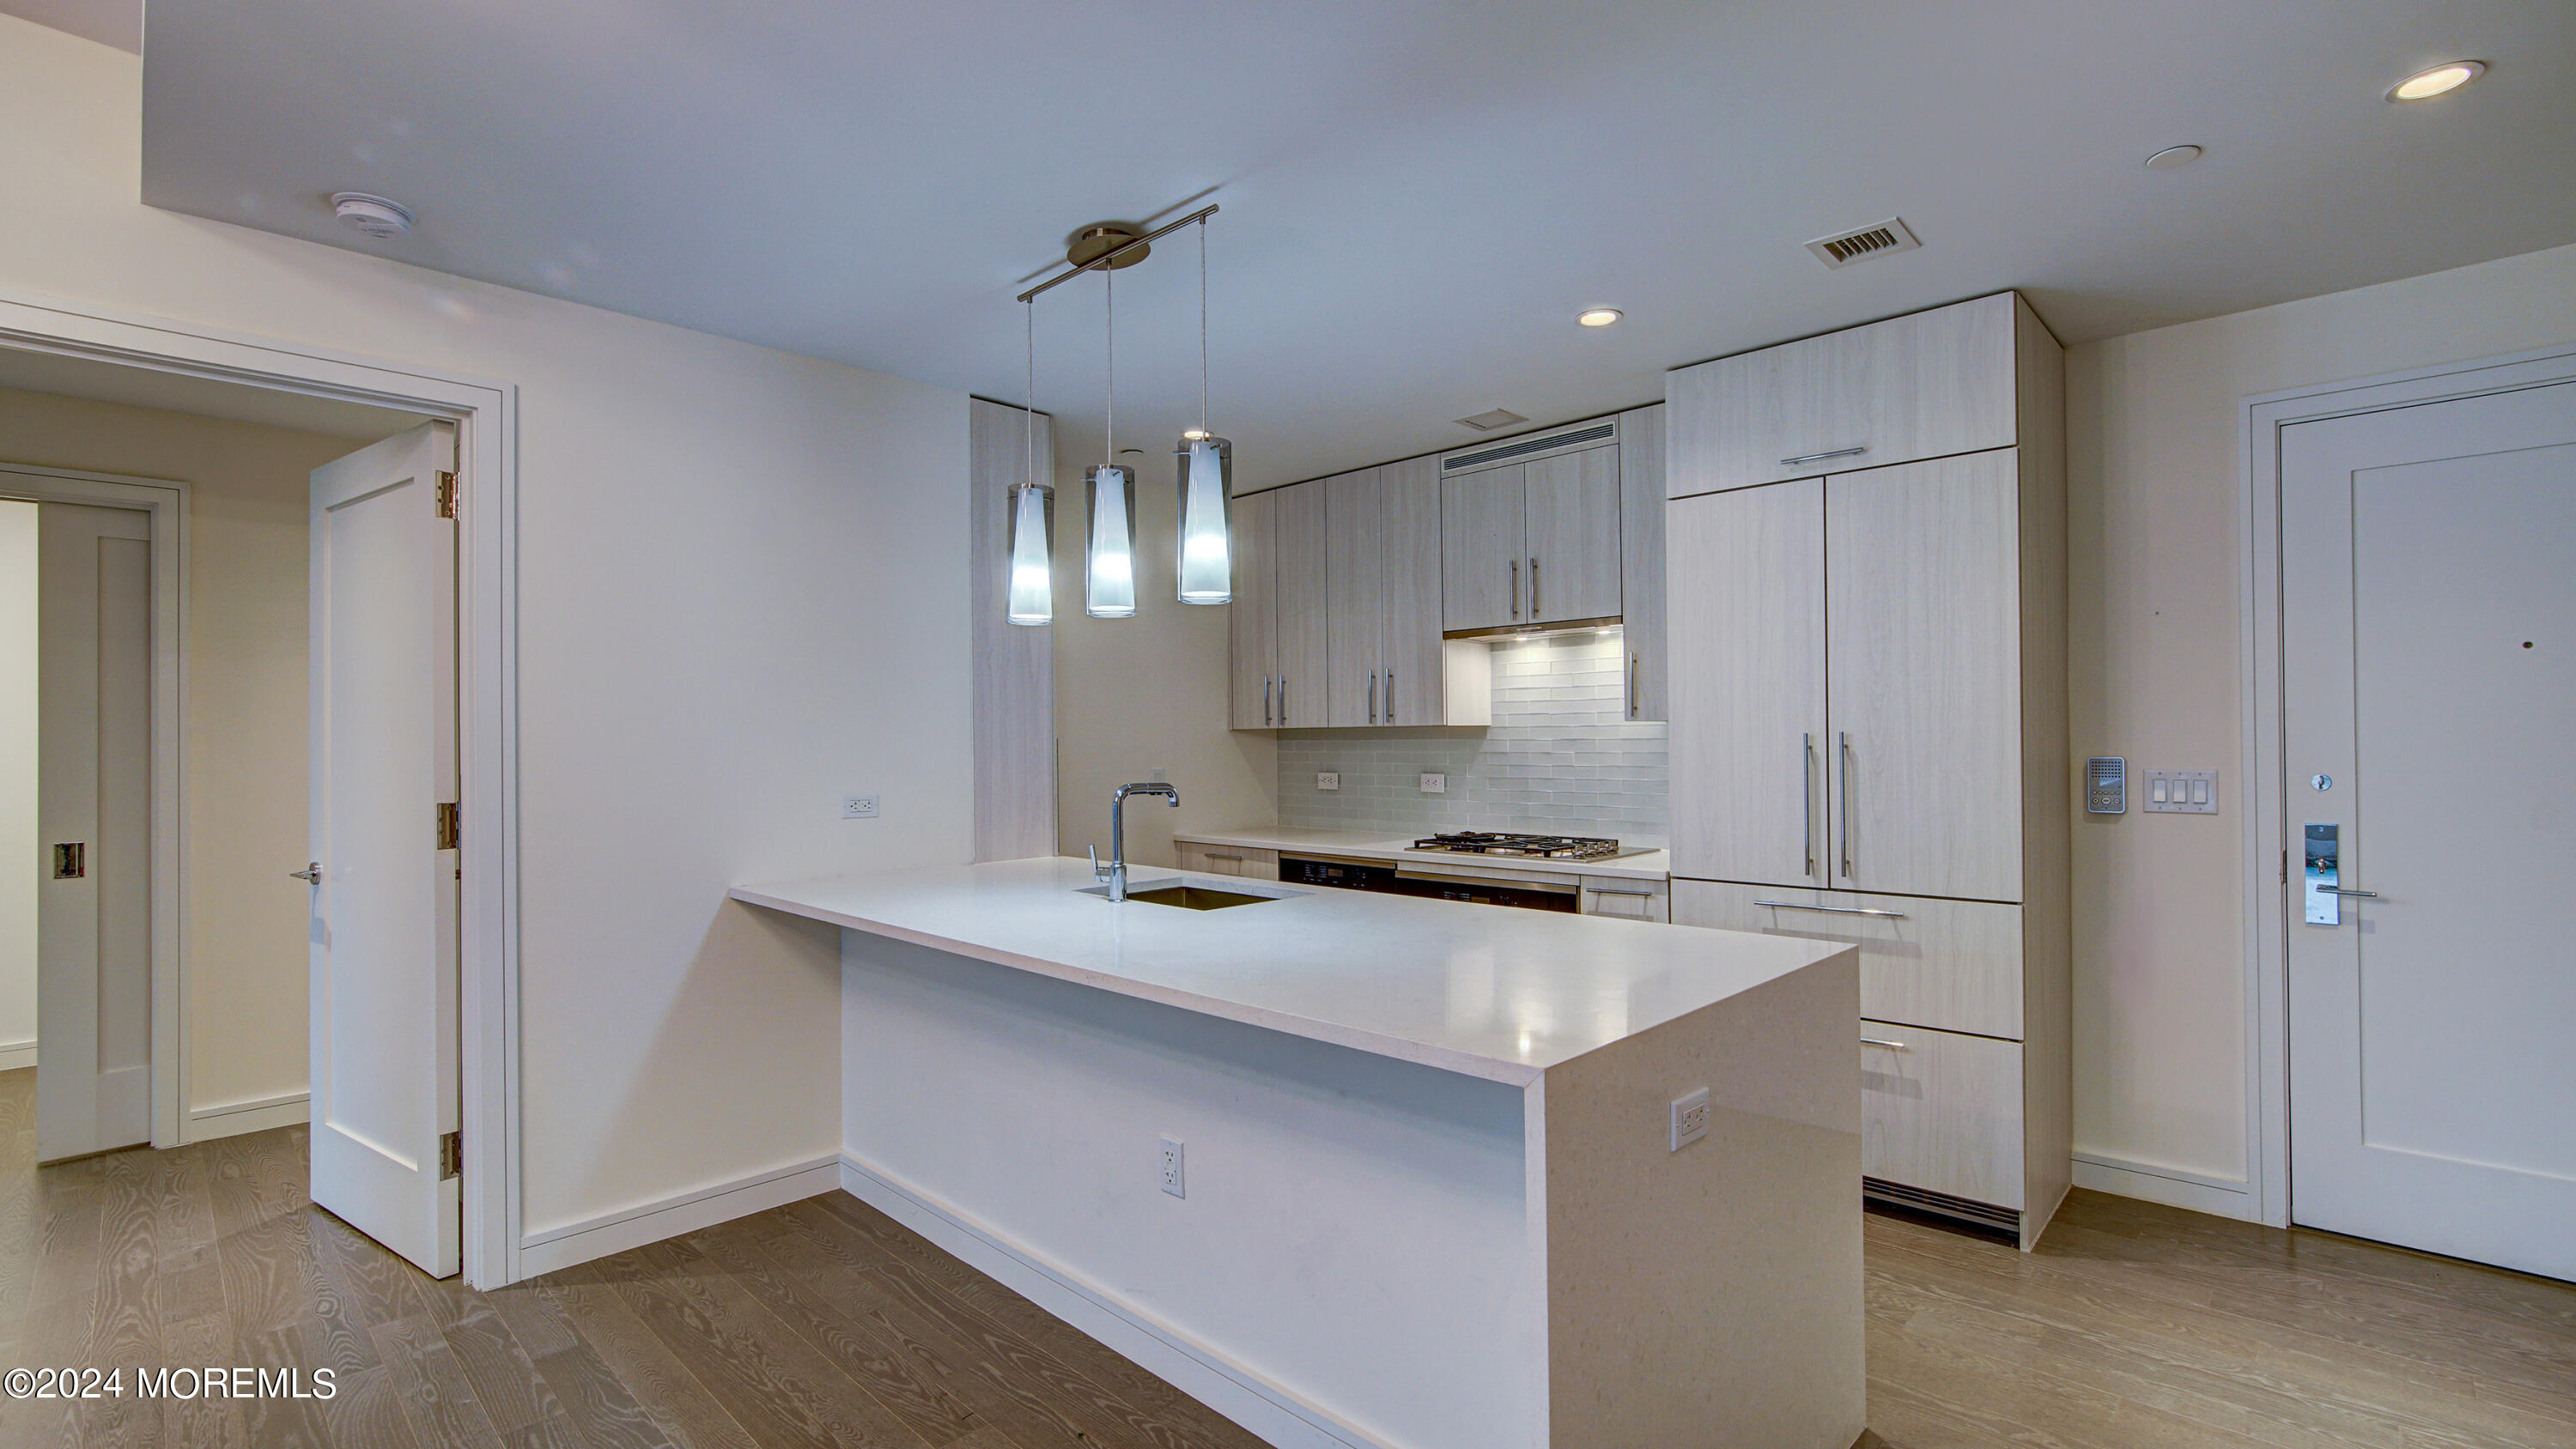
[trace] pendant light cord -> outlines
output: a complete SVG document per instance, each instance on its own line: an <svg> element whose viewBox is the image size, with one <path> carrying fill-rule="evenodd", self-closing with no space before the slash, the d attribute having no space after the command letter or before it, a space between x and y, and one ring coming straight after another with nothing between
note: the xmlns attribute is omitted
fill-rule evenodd
<svg viewBox="0 0 2576 1449"><path fill-rule="evenodd" d="M1106 394L1105 450L1107 464L1115 467L1114 424L1114 271L1104 267L1105 303L1105 374Z"/></svg>
<svg viewBox="0 0 2576 1449"><path fill-rule="evenodd" d="M1206 222L1203 218L1198 224L1201 279L1201 343L1202 361L1200 421L1200 432L1203 440L1207 435L1208 315Z"/></svg>
<svg viewBox="0 0 2576 1449"><path fill-rule="evenodd" d="M1034 482L1034 446L1033 435L1034 405L1034 300L1024 304L1027 338L1027 378L1024 413L1024 486Z"/></svg>

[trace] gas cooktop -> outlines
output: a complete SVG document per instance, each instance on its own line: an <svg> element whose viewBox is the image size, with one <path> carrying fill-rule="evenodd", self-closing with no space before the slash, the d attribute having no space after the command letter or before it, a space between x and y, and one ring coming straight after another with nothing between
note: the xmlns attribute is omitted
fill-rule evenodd
<svg viewBox="0 0 2576 1449"><path fill-rule="evenodd" d="M1635 852L1623 851L1616 839L1494 832L1441 833L1414 841L1413 850L1504 856L1516 856L1574 860L1601 860Z"/></svg>

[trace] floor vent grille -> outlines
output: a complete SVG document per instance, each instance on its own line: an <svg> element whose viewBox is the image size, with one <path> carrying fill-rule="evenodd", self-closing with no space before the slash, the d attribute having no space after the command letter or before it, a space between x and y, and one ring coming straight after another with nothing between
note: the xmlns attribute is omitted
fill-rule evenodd
<svg viewBox="0 0 2576 1449"><path fill-rule="evenodd" d="M1959 1219L2018 1236L2021 1215L2018 1211L1930 1190L1863 1177L1863 1197L1920 1211Z"/></svg>
<svg viewBox="0 0 2576 1449"><path fill-rule="evenodd" d="M1615 436L1615 424L1606 422L1589 427L1524 439L1513 443L1443 458L1442 465L1444 472L1475 467L1535 453L1611 439Z"/></svg>
<svg viewBox="0 0 2576 1449"><path fill-rule="evenodd" d="M1859 261L1919 248L1920 242L1901 219L1892 217L1884 221L1851 231L1808 241L1804 246L1828 268L1837 268Z"/></svg>

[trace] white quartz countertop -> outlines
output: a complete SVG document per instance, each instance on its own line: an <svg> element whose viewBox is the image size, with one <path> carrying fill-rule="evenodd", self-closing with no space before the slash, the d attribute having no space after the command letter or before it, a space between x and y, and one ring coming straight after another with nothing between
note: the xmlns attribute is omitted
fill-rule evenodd
<svg viewBox="0 0 2576 1449"><path fill-rule="evenodd" d="M1828 942L1362 892L1318 890L1210 912L1081 894L1093 881L1082 859L1036 859L734 887L735 900L1218 1017L1492 1080L1524 1085L1570 1060L1853 948ZM1131 878L1136 889L1177 878L1219 890L1290 891L1270 884L1141 868Z"/></svg>
<svg viewBox="0 0 2576 1449"><path fill-rule="evenodd" d="M1395 863L1428 863L1497 874L1525 872L1662 880L1670 874L1670 852L1659 849L1602 860L1578 861L1411 850L1411 843L1432 833L1429 829L1401 835L1374 832L1274 826L1249 826L1216 830L1188 829L1175 831L1172 838L1180 842L1293 852L1301 850Z"/></svg>

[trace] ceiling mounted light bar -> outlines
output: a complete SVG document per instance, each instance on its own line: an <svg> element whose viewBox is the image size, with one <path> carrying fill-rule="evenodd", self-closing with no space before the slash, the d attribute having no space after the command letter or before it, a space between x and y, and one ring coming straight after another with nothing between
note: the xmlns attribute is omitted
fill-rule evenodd
<svg viewBox="0 0 2576 1449"><path fill-rule="evenodd" d="M1067 270L1018 295L1016 300L1025 303L1056 286L1088 272L1112 269L1116 265L1115 259L1126 253L1217 213L1219 205L1212 205L1139 236Z"/></svg>

